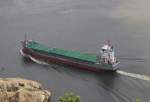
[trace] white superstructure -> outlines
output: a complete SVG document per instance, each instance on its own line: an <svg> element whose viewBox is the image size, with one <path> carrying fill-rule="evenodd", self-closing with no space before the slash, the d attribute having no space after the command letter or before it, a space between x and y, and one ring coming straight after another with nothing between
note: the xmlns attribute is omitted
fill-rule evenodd
<svg viewBox="0 0 150 102"><path fill-rule="evenodd" d="M102 46L100 51L99 54L98 59L99 63L103 63L114 64L116 63L116 59L113 46L109 43L111 42L109 40L108 43Z"/></svg>

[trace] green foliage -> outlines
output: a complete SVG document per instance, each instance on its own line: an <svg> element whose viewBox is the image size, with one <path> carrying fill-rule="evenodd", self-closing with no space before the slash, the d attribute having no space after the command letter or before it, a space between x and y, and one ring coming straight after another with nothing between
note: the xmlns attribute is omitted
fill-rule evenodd
<svg viewBox="0 0 150 102"><path fill-rule="evenodd" d="M72 93L65 93L64 95L59 97L58 100L58 102L82 102L80 100L80 96L77 96Z"/></svg>
<svg viewBox="0 0 150 102"><path fill-rule="evenodd" d="M136 98L134 102L141 102L141 101L138 97L137 100Z"/></svg>

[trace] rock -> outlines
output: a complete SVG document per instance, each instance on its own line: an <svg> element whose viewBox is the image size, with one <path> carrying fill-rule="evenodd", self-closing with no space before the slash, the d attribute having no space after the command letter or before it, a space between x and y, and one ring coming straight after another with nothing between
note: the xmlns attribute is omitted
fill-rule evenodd
<svg viewBox="0 0 150 102"><path fill-rule="evenodd" d="M43 89L39 83L34 81L18 78L0 78L0 102L50 102L51 93L50 92Z"/></svg>

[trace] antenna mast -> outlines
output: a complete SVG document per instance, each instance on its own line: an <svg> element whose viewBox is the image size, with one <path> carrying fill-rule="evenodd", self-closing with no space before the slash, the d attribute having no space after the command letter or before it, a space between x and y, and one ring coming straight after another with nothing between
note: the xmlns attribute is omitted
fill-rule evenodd
<svg viewBox="0 0 150 102"><path fill-rule="evenodd" d="M25 32L23 44L24 47L26 47L27 41L27 33Z"/></svg>
<svg viewBox="0 0 150 102"><path fill-rule="evenodd" d="M24 39L25 43L27 40L27 33L25 32Z"/></svg>

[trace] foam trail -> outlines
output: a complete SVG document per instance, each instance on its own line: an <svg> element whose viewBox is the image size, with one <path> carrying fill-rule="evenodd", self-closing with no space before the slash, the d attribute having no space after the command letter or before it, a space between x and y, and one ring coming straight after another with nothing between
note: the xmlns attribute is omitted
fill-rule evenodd
<svg viewBox="0 0 150 102"><path fill-rule="evenodd" d="M43 61L38 60L30 56L29 57L30 59L36 63L43 65L49 65L49 64Z"/></svg>
<svg viewBox="0 0 150 102"><path fill-rule="evenodd" d="M119 70L117 70L117 73L123 75L131 77L138 79L145 80L145 81L149 81L150 83L150 76L143 75L139 74L131 73Z"/></svg>
<svg viewBox="0 0 150 102"><path fill-rule="evenodd" d="M44 65L49 65L49 64L43 61L38 60L29 55L25 54L22 50L21 48L20 52L22 56L30 58L30 59L36 63Z"/></svg>
<svg viewBox="0 0 150 102"><path fill-rule="evenodd" d="M125 72L126 71L117 70L116 72L119 74L131 77L138 79L145 80L145 81L149 81L150 83L150 76L142 75L133 73ZM36 63L44 65L49 65L49 64L43 61L38 60L32 57L33 56L26 55L21 51L23 50L20 50L21 54L25 56L30 58L30 59Z"/></svg>

